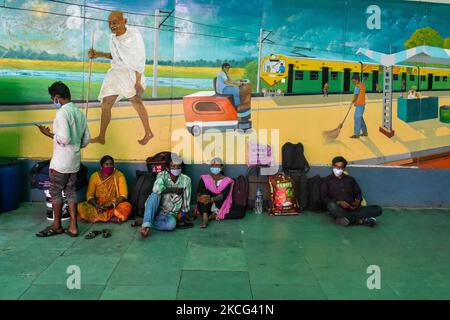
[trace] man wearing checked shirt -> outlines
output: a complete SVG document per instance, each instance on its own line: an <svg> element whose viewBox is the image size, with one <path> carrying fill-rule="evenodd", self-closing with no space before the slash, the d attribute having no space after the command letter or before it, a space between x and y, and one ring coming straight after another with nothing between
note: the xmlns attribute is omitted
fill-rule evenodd
<svg viewBox="0 0 450 320"><path fill-rule="evenodd" d="M177 226L177 214L183 211L186 216L190 210L191 188L191 180L188 176L181 173L181 168L184 160L176 154L172 153L170 158L166 159L166 170L159 173L154 184L152 192L145 204L145 210L144 217L140 233L143 238L148 237L152 228L163 231L173 231Z"/></svg>

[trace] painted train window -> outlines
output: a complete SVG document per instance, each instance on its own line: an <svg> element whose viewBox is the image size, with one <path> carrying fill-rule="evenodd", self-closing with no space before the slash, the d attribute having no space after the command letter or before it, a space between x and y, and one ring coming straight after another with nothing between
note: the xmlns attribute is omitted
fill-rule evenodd
<svg viewBox="0 0 450 320"><path fill-rule="evenodd" d="M295 80L303 80L303 71L295 71Z"/></svg>
<svg viewBox="0 0 450 320"><path fill-rule="evenodd" d="M318 73L319 75L318 71L311 71L310 74L310 80L318 80Z"/></svg>
<svg viewBox="0 0 450 320"><path fill-rule="evenodd" d="M286 69L285 61L281 59L266 59L264 63L264 72L275 73L285 73Z"/></svg>

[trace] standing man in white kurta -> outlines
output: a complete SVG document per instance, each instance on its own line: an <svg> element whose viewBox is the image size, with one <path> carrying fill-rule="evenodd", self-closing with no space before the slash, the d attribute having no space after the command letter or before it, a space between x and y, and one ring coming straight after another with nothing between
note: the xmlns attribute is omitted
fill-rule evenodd
<svg viewBox="0 0 450 320"><path fill-rule="evenodd" d="M112 59L111 67L108 71L105 78L98 98L102 103L102 112L100 130L99 135L91 140L91 143L96 143L105 144L105 139L107 128L111 120L111 110L115 102L123 98L128 99L136 110L142 122L145 132L144 137L138 141L141 145L145 145L153 136L149 123L148 114L142 101L142 95L145 89L145 81L146 79L144 75L146 58L143 38L137 29L126 26L127 20L120 11L113 11L108 18L109 26L112 32L110 43L110 53L99 52L93 49L88 50L89 59L102 58Z"/></svg>

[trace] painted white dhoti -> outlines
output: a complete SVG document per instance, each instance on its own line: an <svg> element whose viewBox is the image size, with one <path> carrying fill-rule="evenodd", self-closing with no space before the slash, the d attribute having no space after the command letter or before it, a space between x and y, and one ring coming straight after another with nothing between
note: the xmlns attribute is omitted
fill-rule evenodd
<svg viewBox="0 0 450 320"><path fill-rule="evenodd" d="M136 85L136 72L141 73L141 84L145 90L146 84L146 78L144 75L146 57L144 43L141 35L137 29L128 27L126 33L118 37L112 33L110 44L110 49L112 57L111 67L108 71L103 82L98 98L101 102L104 97L118 95L117 101L124 98L128 99L134 97L136 94L135 83Z"/></svg>

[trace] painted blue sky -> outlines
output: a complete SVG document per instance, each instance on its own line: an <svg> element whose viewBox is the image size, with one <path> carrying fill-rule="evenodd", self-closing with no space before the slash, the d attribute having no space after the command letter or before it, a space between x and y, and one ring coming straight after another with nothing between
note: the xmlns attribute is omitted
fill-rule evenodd
<svg viewBox="0 0 450 320"><path fill-rule="evenodd" d="M403 50L405 42L416 29L429 26L439 31L444 38L450 37L450 5L401 1L376 1L381 9L381 30L370 30L366 28L367 7L375 1L356 0L261 0L168 0L150 1L88 0L87 4L96 8L113 9L152 15L157 7L168 11L175 9L175 18L168 19L160 34L160 58L166 60L226 60L257 56L257 40L260 27L273 31L269 38L274 44L264 44L264 54L277 53L291 54L294 46L311 48L311 51L299 51L305 54L318 57L342 59L355 59L354 53L360 46L384 52ZM82 0L66 0L74 5L68 5L42 0L6 0L7 7L28 9L67 14L75 17L57 16L43 13L1 8L0 46L11 48L20 47L35 50L45 50L51 53L62 53L81 58L89 41L91 31L95 29L96 49L108 50L109 29L106 22L88 20L84 21L76 17L84 14L95 19L106 19L109 12L86 7L86 12L78 5ZM129 23L153 28L154 17L128 14ZM149 60L153 53L153 29L141 27ZM176 32L167 31L171 26L177 27Z"/></svg>

